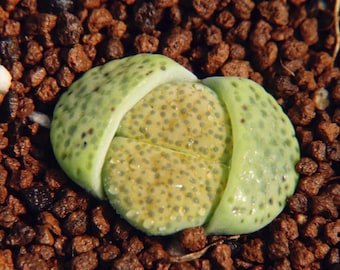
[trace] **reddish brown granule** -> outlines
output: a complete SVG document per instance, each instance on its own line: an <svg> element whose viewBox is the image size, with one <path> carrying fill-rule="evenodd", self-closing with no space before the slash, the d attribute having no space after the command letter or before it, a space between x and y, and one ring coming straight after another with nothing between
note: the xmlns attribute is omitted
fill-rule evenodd
<svg viewBox="0 0 340 270"><path fill-rule="evenodd" d="M334 101L336 102L340 102L340 84L337 84L333 89L331 93L331 95Z"/></svg>
<svg viewBox="0 0 340 270"><path fill-rule="evenodd" d="M303 235L308 238L317 238L322 231L322 230L327 222L327 221L324 217L320 216L313 216L310 221L307 222L303 228Z"/></svg>
<svg viewBox="0 0 340 270"><path fill-rule="evenodd" d="M40 61L43 57L43 47L37 42L33 40L32 40L27 43L27 49L26 47L27 52L25 57L24 60L25 64L31 65L33 66L40 62Z"/></svg>
<svg viewBox="0 0 340 270"><path fill-rule="evenodd" d="M312 142L313 138L313 136L312 131L304 129L301 126L296 128L296 134L298 138L300 141L301 146L305 146Z"/></svg>
<svg viewBox="0 0 340 270"><path fill-rule="evenodd" d="M47 50L44 55L44 61L43 59L44 65L44 66L48 74L52 75L56 73L60 68L60 61L59 57L60 49L58 48L52 48L48 50Z"/></svg>
<svg viewBox="0 0 340 270"><path fill-rule="evenodd" d="M277 76L277 78L275 78L275 83L274 81L277 93L276 91L277 96L281 97L286 98L293 95L298 93L299 89L299 87L295 84L294 84L289 76L281 75L282 76ZM314 109L314 102L313 104L309 102L306 106L306 112L305 114L309 113L310 110ZM296 110L301 110L301 104L298 104ZM306 118L313 117L314 117L314 113L310 115L312 116L306 115ZM290 110L295 112L294 107ZM293 118L294 114L289 117ZM308 103L304 99L303 103L304 102ZM300 118L300 115L297 115L298 118ZM302 101L300 101L298 99L297 103Z"/></svg>
<svg viewBox="0 0 340 270"><path fill-rule="evenodd" d="M54 248L50 246L46 245L32 245L32 248L30 249L32 253L39 254L41 258L42 258L46 261L52 260L51 261L52 264L52 261L55 256Z"/></svg>
<svg viewBox="0 0 340 270"><path fill-rule="evenodd" d="M271 36L272 26L268 23L262 20L260 20L255 26L249 36L252 48L253 48L255 52L258 49L265 46L267 42L271 39Z"/></svg>
<svg viewBox="0 0 340 270"><path fill-rule="evenodd" d="M296 76L296 82L298 86L309 91L313 91L317 89L317 85L315 81L313 72L312 71L304 70L298 70Z"/></svg>
<svg viewBox="0 0 340 270"><path fill-rule="evenodd" d="M264 253L263 255L264 249L264 244L262 240L258 238L257 238L249 240L249 243L243 245L242 256L244 260L256 263L264 263Z"/></svg>
<svg viewBox="0 0 340 270"><path fill-rule="evenodd" d="M134 46L135 48L137 53L153 53L157 51L158 49L159 44L159 40L156 37L148 35L144 33L135 37Z"/></svg>
<svg viewBox="0 0 340 270"><path fill-rule="evenodd" d="M205 70L207 74L215 74L220 67L225 63L229 56L230 50L230 46L224 42L220 42L220 43L214 46L212 50L208 52L207 58L207 62L205 66Z"/></svg>
<svg viewBox="0 0 340 270"><path fill-rule="evenodd" d="M245 41L248 37L249 32L252 24L251 21L247 20L243 21L239 22L240 23L234 26L236 27L231 28L231 31L227 34L229 34L229 38L233 40L234 39L240 39L241 41ZM227 38L228 40L228 35Z"/></svg>
<svg viewBox="0 0 340 270"><path fill-rule="evenodd" d="M326 122L328 121L323 121L318 124L318 132L324 141L328 142L332 142L339 136L340 132L340 128L336 123Z"/></svg>
<svg viewBox="0 0 340 270"><path fill-rule="evenodd" d="M281 53L282 51L283 56L289 60L298 59L305 57L308 51L308 45L305 43L301 41L292 38L284 42L281 48Z"/></svg>
<svg viewBox="0 0 340 270"><path fill-rule="evenodd" d="M251 72L253 71L248 61L240 60L231 60L221 67L221 71L224 76L237 76L245 78L249 78Z"/></svg>
<svg viewBox="0 0 340 270"><path fill-rule="evenodd" d="M166 39L163 51L161 52L165 55L171 58L177 58L175 57L190 49L190 45L192 40L192 33L189 31L178 28L175 28L171 35Z"/></svg>
<svg viewBox="0 0 340 270"><path fill-rule="evenodd" d="M222 10L219 14L216 20L217 24L225 29L229 29L233 27L236 21L235 17L234 16L230 11L226 10Z"/></svg>
<svg viewBox="0 0 340 270"><path fill-rule="evenodd" d="M281 216L277 218L270 224L270 228L273 232L278 231L279 231L285 234L286 238L289 240L294 240L299 237L299 229L296 220L288 216L289 215L282 214Z"/></svg>
<svg viewBox="0 0 340 270"><path fill-rule="evenodd" d="M232 10L236 17L243 20L249 20L255 7L255 3L253 1L249 0L232 0Z"/></svg>
<svg viewBox="0 0 340 270"><path fill-rule="evenodd" d="M82 210L78 210L71 213L69 215L65 220L63 225L64 229L67 234L72 236L76 236L84 234L87 230L88 222L88 218L87 214L83 211Z"/></svg>
<svg viewBox="0 0 340 270"><path fill-rule="evenodd" d="M147 268L145 269L152 269L153 266L158 263L158 261L164 260L168 260L169 255L164 249L162 245L158 243L154 243L156 244L152 244L151 247L147 248L143 251L141 253L139 256L139 259L142 264Z"/></svg>
<svg viewBox="0 0 340 270"><path fill-rule="evenodd" d="M331 197L326 194L324 195L319 195L312 198L311 203L311 211L313 215L324 215L325 217L334 219L338 217L339 213L337 208L334 204L333 198Z"/></svg>
<svg viewBox="0 0 340 270"><path fill-rule="evenodd" d="M340 221L338 218L335 222L331 222L326 225L325 228L325 233L326 239L329 244L334 245L338 244L340 240Z"/></svg>
<svg viewBox="0 0 340 270"><path fill-rule="evenodd" d="M107 245L102 245L97 249L99 254L100 259L105 262L111 261L115 259L120 255L120 251L118 247L112 244L105 244Z"/></svg>
<svg viewBox="0 0 340 270"><path fill-rule="evenodd" d="M111 210L106 207L100 206L98 206L92 210L92 221L94 225L94 227L98 232L99 236L102 237L106 235L110 232L111 227L110 226L110 221L107 216L108 216L107 212Z"/></svg>
<svg viewBox="0 0 340 270"><path fill-rule="evenodd" d="M207 242L207 237L204 231L204 227L195 227L197 228L192 228L183 230L181 233L180 238L182 247L190 251L197 251L204 248L206 246Z"/></svg>
<svg viewBox="0 0 340 270"><path fill-rule="evenodd" d="M61 87L67 87L71 85L75 77L74 73L71 71L69 67L65 66L64 66L62 67L61 67L58 73L56 78L58 83Z"/></svg>
<svg viewBox="0 0 340 270"><path fill-rule="evenodd" d="M83 46L77 43L74 47L69 50L68 54L67 63L70 68L75 72L77 73L84 72L91 68L92 64L91 60L90 60L85 51Z"/></svg>
<svg viewBox="0 0 340 270"><path fill-rule="evenodd" d="M6 202L6 199L8 195L8 191L6 187L4 185L0 185L0 203L3 204Z"/></svg>
<svg viewBox="0 0 340 270"><path fill-rule="evenodd" d="M52 211L56 216L63 219L64 218L69 214L74 211L77 210L86 210L87 208L88 203L86 198L82 197L82 195L78 196L76 195L75 191L69 189L63 191L63 197L55 202Z"/></svg>
<svg viewBox="0 0 340 270"><path fill-rule="evenodd" d="M268 244L268 256L272 259L276 260L278 259L282 259L286 257L290 254L289 243L289 241L284 232L276 231L275 230L272 234Z"/></svg>
<svg viewBox="0 0 340 270"><path fill-rule="evenodd" d="M211 26L206 28L205 31L205 41L206 45L211 46L217 45L218 44L222 42L222 31L217 26L213 25Z"/></svg>
<svg viewBox="0 0 340 270"><path fill-rule="evenodd" d="M261 71L266 69L272 65L277 59L278 53L278 49L277 45L273 42L269 42L254 52L255 55L254 56L255 61L257 61L257 66Z"/></svg>
<svg viewBox="0 0 340 270"><path fill-rule="evenodd" d="M36 236L36 233L34 229L30 226L21 221L18 221L11 227L8 234L6 238L6 244L10 246L24 246L30 244Z"/></svg>
<svg viewBox="0 0 340 270"><path fill-rule="evenodd" d="M83 6L87 9L91 9L98 8L100 5L100 0L84 0L83 2Z"/></svg>
<svg viewBox="0 0 340 270"><path fill-rule="evenodd" d="M193 0L192 6L193 4L193 8L197 13L198 15L205 19L209 19L214 12L216 8L216 5L217 1L201 0Z"/></svg>
<svg viewBox="0 0 340 270"><path fill-rule="evenodd" d="M32 186L33 186L33 180L34 176L32 172L28 170L20 170L19 172L15 174L10 178L8 182L8 186L13 189L18 191L22 189L28 188Z"/></svg>
<svg viewBox="0 0 340 270"><path fill-rule="evenodd" d="M42 164L36 159L31 155L27 154L29 155L25 155L23 159L24 168L28 170L35 176L37 176L42 172L43 168Z"/></svg>
<svg viewBox="0 0 340 270"><path fill-rule="evenodd" d="M138 236L133 236L132 238L127 241L124 241L122 245L123 250L128 253L133 254L134 254L138 255L144 248L144 244Z"/></svg>
<svg viewBox="0 0 340 270"><path fill-rule="evenodd" d="M130 269L143 270L144 268L142 264L139 261L136 255L126 253L121 257L114 261L113 265L113 269L121 270L126 269Z"/></svg>
<svg viewBox="0 0 340 270"><path fill-rule="evenodd" d="M325 180L323 176L319 174L315 174L311 176L306 176L301 178L299 183L298 190L304 193L308 196L314 196L318 194L320 189L323 185L325 181Z"/></svg>
<svg viewBox="0 0 340 270"><path fill-rule="evenodd" d="M76 256L72 259L72 263L71 265L72 269L77 270L93 270L97 268L98 266L98 262L97 253L94 251L87 251L89 252L82 253Z"/></svg>
<svg viewBox="0 0 340 270"><path fill-rule="evenodd" d="M258 10L259 10L261 15L268 21L278 25L287 25L288 23L288 19L289 13L286 5L282 2L278 0L273 0L275 1L265 1L259 4L258 6Z"/></svg>
<svg viewBox="0 0 340 270"><path fill-rule="evenodd" d="M306 246L299 241L295 241L291 244L290 248L291 250L290 257L292 266L296 269L300 268L301 267L308 267L315 259L314 254L307 249Z"/></svg>
<svg viewBox="0 0 340 270"><path fill-rule="evenodd" d="M309 125L314 118L315 116L315 106L312 100L308 98L307 98L303 100L302 101L298 100L296 105L288 110L288 115L293 123L297 125L301 125L304 126ZM298 88L294 87L293 89L294 93L297 93ZM286 93L288 91L284 90L285 94ZM293 92L289 92L288 96L289 95Z"/></svg>
<svg viewBox="0 0 340 270"><path fill-rule="evenodd" d="M232 43L230 47L230 53L229 55L230 59L236 59L240 60L244 59L246 55L246 51L245 47L240 44L236 43Z"/></svg>
<svg viewBox="0 0 340 270"><path fill-rule="evenodd" d="M49 229L47 225L36 226L36 242L39 244L53 246L53 245L55 242L54 237L52 233Z"/></svg>
<svg viewBox="0 0 340 270"><path fill-rule="evenodd" d="M5 250L0 250L0 265L4 268L2 269L6 269L10 270L14 269L14 265L12 257L12 253L10 249L3 249Z"/></svg>
<svg viewBox="0 0 340 270"><path fill-rule="evenodd" d="M26 82L29 86L34 87L38 86L43 80L46 77L47 73L46 69L45 68L40 66L36 66L27 72L25 78L26 78Z"/></svg>
<svg viewBox="0 0 340 270"><path fill-rule="evenodd" d="M122 58L124 54L124 48L122 43L119 39L115 38L111 38L108 42L106 49L106 55L109 60Z"/></svg>
<svg viewBox="0 0 340 270"><path fill-rule="evenodd" d="M320 74L328 68L332 67L333 65L333 60L331 56L328 53L324 52L320 52L315 55L314 70L319 74Z"/></svg>
<svg viewBox="0 0 340 270"><path fill-rule="evenodd" d="M68 238L64 236L60 236L55 239L55 242L53 246L55 250L55 253L60 256L64 256L67 254L64 252L68 251L66 249L68 241Z"/></svg>
<svg viewBox="0 0 340 270"><path fill-rule="evenodd" d="M313 158L319 161L325 161L326 159L326 145L323 141L319 140L315 140L311 142L310 142L307 148L309 155Z"/></svg>
<svg viewBox="0 0 340 270"><path fill-rule="evenodd" d="M36 94L39 100L40 100L43 102L48 102L53 101L60 90L60 88L57 83L56 79L52 77L46 77L41 83L37 89L36 92Z"/></svg>
<svg viewBox="0 0 340 270"><path fill-rule="evenodd" d="M309 45L312 45L318 42L319 39L318 34L318 22L316 18L308 18L302 22L300 26L300 33L305 43Z"/></svg>
<svg viewBox="0 0 340 270"><path fill-rule="evenodd" d="M58 236L61 235L62 232L58 219L55 217L49 212L42 212L39 216L38 221L39 219L39 223L47 227L53 234Z"/></svg>
<svg viewBox="0 0 340 270"><path fill-rule="evenodd" d="M229 245L223 244L221 245L217 245L217 246L213 248L210 255L212 259L218 266L219 267L226 269L228 269L232 268L233 262L231 255L231 249Z"/></svg>
<svg viewBox="0 0 340 270"><path fill-rule="evenodd" d="M40 269L45 270L49 269L48 266L48 264L37 254L27 253L23 253L25 254L20 254L16 262L16 269L24 270L28 268L29 269Z"/></svg>
<svg viewBox="0 0 340 270"><path fill-rule="evenodd" d="M101 8L97 8L99 9L94 9L91 13L88 19L88 28L90 32L97 32L101 30L103 28L110 25L113 19L111 14L107 9Z"/></svg>
<svg viewBox="0 0 340 270"><path fill-rule="evenodd" d="M24 70L24 68L21 62L14 62L12 65L11 73L12 77L12 84L14 80L15 83L16 82L22 78Z"/></svg>
<svg viewBox="0 0 340 270"><path fill-rule="evenodd" d="M296 165L296 170L301 174L310 176L316 172L318 167L318 164L310 158L306 157L304 157L300 159L300 160Z"/></svg>
<svg viewBox="0 0 340 270"><path fill-rule="evenodd" d="M73 238L72 245L72 250L77 254L84 253L92 250L98 247L99 245L99 239L95 237L86 235L81 235L83 236L77 236Z"/></svg>
<svg viewBox="0 0 340 270"><path fill-rule="evenodd" d="M64 12L58 16L58 27L57 29L58 33L58 37L61 44L66 46L73 45L77 44L79 42L81 35L83 32L83 27L78 17L71 13L67 12Z"/></svg>
<svg viewBox="0 0 340 270"><path fill-rule="evenodd" d="M45 181L50 189L53 190L59 190L67 181L66 176L62 171L51 168L52 169L48 169L45 173Z"/></svg>
<svg viewBox="0 0 340 270"><path fill-rule="evenodd" d="M311 248L309 248L313 253L316 259L321 260L325 259L326 255L329 253L330 249L329 245L319 240L315 240Z"/></svg>

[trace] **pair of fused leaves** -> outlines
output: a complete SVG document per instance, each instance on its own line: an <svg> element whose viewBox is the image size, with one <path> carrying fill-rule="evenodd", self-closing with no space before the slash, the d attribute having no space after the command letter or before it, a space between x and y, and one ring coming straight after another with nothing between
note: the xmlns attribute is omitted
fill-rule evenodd
<svg viewBox="0 0 340 270"><path fill-rule="evenodd" d="M71 179L99 198L108 198L117 212L133 225L148 234L163 235L170 234L188 227L204 225L208 234L236 234L252 232L262 228L278 215L284 207L286 198L294 192L298 177L295 171L295 164L299 157L299 148L291 123L273 97L266 92L261 86L250 80L234 77L215 77L199 80L191 72L165 56L150 54L141 54L110 62L88 71L63 94L55 109L51 130L51 142L59 164Z"/></svg>

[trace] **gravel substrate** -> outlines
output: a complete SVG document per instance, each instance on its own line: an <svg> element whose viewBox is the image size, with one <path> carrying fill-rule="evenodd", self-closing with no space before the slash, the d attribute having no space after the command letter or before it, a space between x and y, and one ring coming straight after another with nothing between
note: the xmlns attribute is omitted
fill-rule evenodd
<svg viewBox="0 0 340 270"><path fill-rule="evenodd" d="M168 0L141 1L129 0L0 0L0 64L9 70L13 79L8 93L0 92L0 269L82 269L187 269L340 269L339 247L340 237L340 141L340 73L337 52L339 46L336 9L340 1L319 1L291 0L255 1L247 0L196 0L190 1ZM295 167L301 176L296 193L288 199L284 212L265 228L253 234L238 236L207 236L201 227L188 229L168 237L150 237L134 229L116 215L107 202L97 200L70 181L59 168L54 158L49 139L49 123L56 101L72 82L92 67L117 58L145 52L159 53L169 56L203 78L212 75L239 76L249 78L263 85L277 100L287 113L295 127L303 156Z"/></svg>

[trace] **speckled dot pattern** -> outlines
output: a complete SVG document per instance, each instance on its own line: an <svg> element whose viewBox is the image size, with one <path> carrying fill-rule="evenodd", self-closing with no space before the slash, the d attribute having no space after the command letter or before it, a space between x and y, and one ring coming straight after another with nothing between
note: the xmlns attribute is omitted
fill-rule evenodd
<svg viewBox="0 0 340 270"><path fill-rule="evenodd" d="M253 232L263 227L273 220L284 208L287 197L293 194L298 180L298 175L295 170L295 165L299 158L300 152L294 129L288 118L273 97L264 90L261 86L250 80L236 77L221 78L214 77L203 80L204 84L213 89L225 103L232 123L233 141L233 152L228 181L224 194L215 212L207 226L207 232L213 234L236 234Z"/></svg>
<svg viewBox="0 0 340 270"><path fill-rule="evenodd" d="M199 226L205 223L220 199L227 179L228 167L232 152L231 125L229 117L223 104L214 92L209 88L199 83L183 82L170 82L160 85L155 88L136 104L123 118L111 145L104 164L103 174L104 188L113 207L132 224L146 233L156 235L164 235L174 233L185 228Z"/></svg>
<svg viewBox="0 0 340 270"><path fill-rule="evenodd" d="M196 156L185 153L123 137L115 137L111 144L103 170L104 187L107 192L109 200L116 210L120 214L133 225L146 233L154 235L165 235L173 233L185 228L202 225L218 202L224 189L228 171L227 166L221 163L208 162Z"/></svg>
<svg viewBox="0 0 340 270"><path fill-rule="evenodd" d="M231 126L229 117L224 106L213 91L209 88L199 83L177 82L170 82L159 86L148 94L129 111L124 117L117 132L117 135L131 138L152 144L158 145L172 149L193 154L204 159L212 160L218 162L224 162L229 159L232 151L232 147Z"/></svg>
<svg viewBox="0 0 340 270"><path fill-rule="evenodd" d="M174 80L187 81L195 81L196 77L189 71L174 61L162 55L150 54L140 54L109 62L101 66L91 69L69 87L69 88L61 97L55 108L51 129L51 142L56 157L60 165L69 177L84 188L100 198L105 197L100 176L106 152L124 114L140 100L146 94L159 84Z"/></svg>

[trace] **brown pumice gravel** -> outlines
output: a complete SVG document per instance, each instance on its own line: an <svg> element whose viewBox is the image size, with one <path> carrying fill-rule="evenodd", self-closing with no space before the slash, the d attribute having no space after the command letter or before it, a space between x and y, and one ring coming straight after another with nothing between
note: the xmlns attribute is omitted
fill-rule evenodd
<svg viewBox="0 0 340 270"><path fill-rule="evenodd" d="M0 63L10 71L13 79L9 92L0 98L0 269L208 269L340 269L339 247L340 237L339 209L340 203L340 153L339 130L340 81L339 58L336 54L339 46L337 8L340 1L332 0L326 8L315 1L292 0L282 1L221 0L207 1L149 0L53 0L49 1L29 0L2 0L0 4ZM238 237L206 236L202 228L191 228L170 237L149 237L131 227L117 216L107 202L98 201L72 183L59 168L53 156L49 140L49 130L30 118L33 111L40 112L51 117L55 103L70 84L89 69L113 59L144 52L163 53L190 69L201 78L212 75L239 76L250 78L264 85L277 99L289 116L296 129L302 152L301 160L295 166L301 177L296 193L288 201L284 212L271 224L259 232Z"/></svg>

